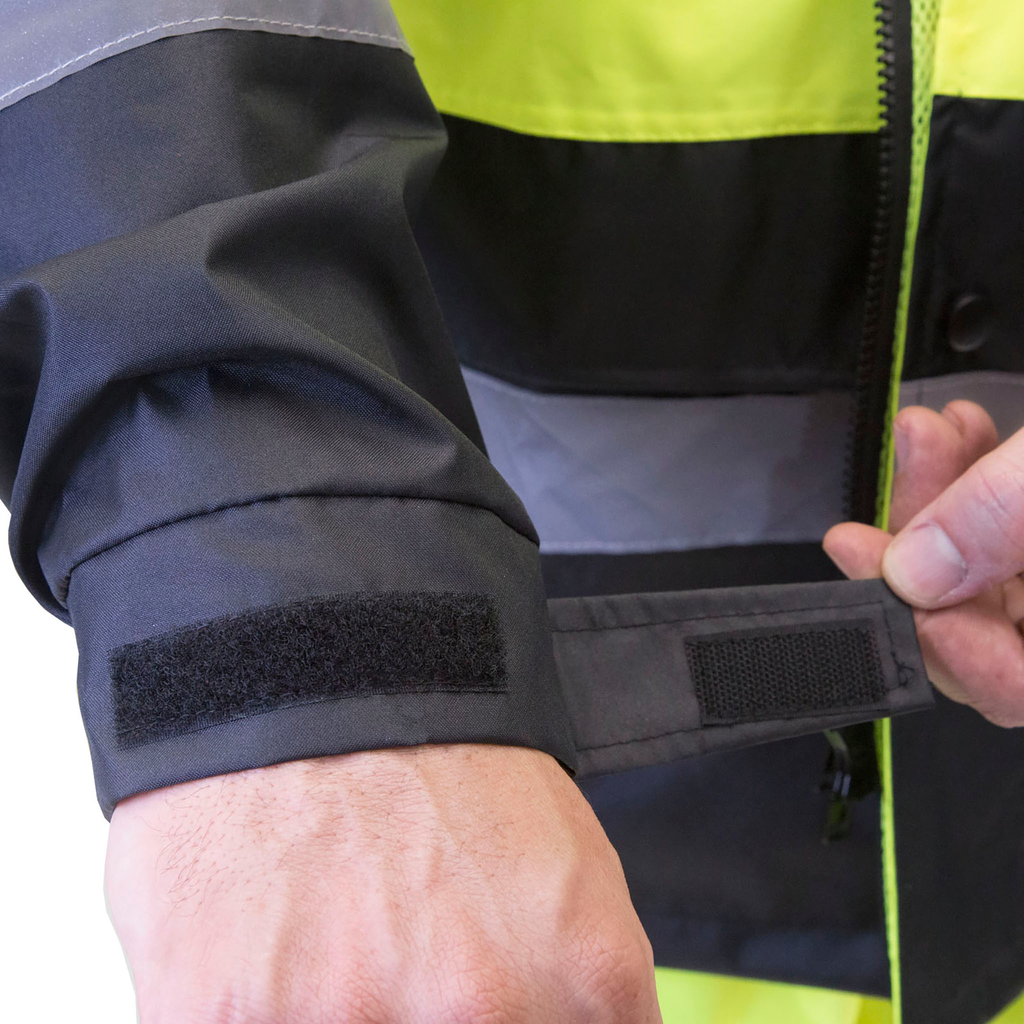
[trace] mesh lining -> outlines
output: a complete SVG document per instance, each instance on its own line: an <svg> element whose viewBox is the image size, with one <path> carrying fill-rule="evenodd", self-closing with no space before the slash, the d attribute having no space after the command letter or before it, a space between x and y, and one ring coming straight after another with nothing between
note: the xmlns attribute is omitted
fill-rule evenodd
<svg viewBox="0 0 1024 1024"><path fill-rule="evenodd" d="M907 219L890 386L888 414L886 420L875 526L888 529L894 463L893 422L897 411L906 340L914 255L921 210L933 100L933 75L941 0L911 0L913 64L911 164ZM883 875L887 938L891 976L891 1004L893 1008L893 1024L902 1024L902 1002L892 769L891 725L887 718L877 724L876 741L880 760L882 784L881 816Z"/></svg>
<svg viewBox="0 0 1024 1024"><path fill-rule="evenodd" d="M867 624L794 631L762 630L730 635L690 638L684 644L703 724L730 724L850 708L875 703L885 696L884 678L873 630Z"/></svg>
<svg viewBox="0 0 1024 1024"><path fill-rule="evenodd" d="M941 0L912 0L911 12L913 67L911 125L911 161L907 217L901 273L900 294L897 309L888 409L884 431L884 447L879 469L876 526L887 529L890 505L893 469L892 424L899 406L899 386L902 374L908 324L909 306L916 242L922 203L933 102L933 79Z"/></svg>

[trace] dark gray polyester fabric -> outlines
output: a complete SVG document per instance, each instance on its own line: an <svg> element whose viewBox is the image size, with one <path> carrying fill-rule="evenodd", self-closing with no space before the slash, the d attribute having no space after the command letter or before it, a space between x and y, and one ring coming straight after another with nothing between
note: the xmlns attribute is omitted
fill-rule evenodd
<svg viewBox="0 0 1024 1024"><path fill-rule="evenodd" d="M568 765L574 761L552 660L535 544L507 529L490 511L438 500L326 495L279 498L228 509L149 531L92 557L75 569L68 598L80 649L79 690L101 805L109 816L118 800L132 793L195 778L294 759L428 742L478 741L526 745L548 750ZM268 604L281 604L312 596L403 591L464 592L469 588L489 594L506 641L506 692L435 691L344 697L300 703L128 747L118 743L113 686L108 665L111 650L160 633Z"/></svg>
<svg viewBox="0 0 1024 1024"><path fill-rule="evenodd" d="M395 48L220 29L164 39L102 61L0 112L0 492L11 505L11 549L22 578L48 608L74 624L81 651L80 696L105 812L127 794L176 781L319 754L433 741L494 741L537 747L571 765L574 753L553 665L535 533L522 505L482 453L475 418L410 228L410 216L443 151L444 132L408 55ZM282 709L122 751L114 741L108 651L209 618L312 596L403 591L476 593L494 601L506 654L507 692L383 695Z"/></svg>
<svg viewBox="0 0 1024 1024"><path fill-rule="evenodd" d="M572 724L581 776L643 767L715 750L733 749L930 707L933 697L921 659L911 612L880 580L811 583L699 591L557 599L549 601L556 662ZM702 694L688 642L771 636L777 639L798 632L846 627L869 631L879 656L877 690L852 703L842 687L823 700L814 696L821 678L813 678L813 659L801 663L791 689L779 688L768 697L770 713L758 714L757 701L749 700L741 721L717 721ZM745 672L741 657L734 660L729 674L738 681ZM772 681L763 673L754 683L768 694ZM798 706L793 707L792 692L798 693ZM851 666L838 666L846 674Z"/></svg>

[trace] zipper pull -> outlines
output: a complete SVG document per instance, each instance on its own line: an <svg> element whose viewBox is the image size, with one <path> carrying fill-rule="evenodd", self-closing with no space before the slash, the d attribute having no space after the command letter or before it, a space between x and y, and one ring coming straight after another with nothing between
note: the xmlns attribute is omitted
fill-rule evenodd
<svg viewBox="0 0 1024 1024"><path fill-rule="evenodd" d="M849 835L852 825L850 802L862 799L880 790L880 782L874 738L874 723L868 722L836 730L826 730L824 734L830 747L819 789L830 794L822 837L824 845L842 839Z"/></svg>
<svg viewBox="0 0 1024 1024"><path fill-rule="evenodd" d="M827 844L844 838L849 835L851 828L849 796L853 779L851 758L849 748L842 734L836 730L825 730L824 734L830 746L820 786L821 791L830 793L822 835L822 843Z"/></svg>

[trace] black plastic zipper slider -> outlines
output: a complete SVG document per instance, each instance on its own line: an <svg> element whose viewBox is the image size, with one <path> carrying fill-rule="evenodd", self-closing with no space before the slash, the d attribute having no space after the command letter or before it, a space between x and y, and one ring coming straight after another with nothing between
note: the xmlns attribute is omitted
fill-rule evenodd
<svg viewBox="0 0 1024 1024"><path fill-rule="evenodd" d="M824 734L829 743L830 747L820 786L821 791L829 793L829 798L821 841L825 844L842 839L849 835L851 829L849 799L850 791L853 779L852 766L849 749L842 734L835 730L826 730Z"/></svg>
<svg viewBox="0 0 1024 1024"><path fill-rule="evenodd" d="M824 734L829 744L829 750L819 790L830 794L821 841L825 844L842 839L849 835L852 827L851 802L863 799L880 790L880 780L874 738L874 723L866 722L839 730L826 730Z"/></svg>

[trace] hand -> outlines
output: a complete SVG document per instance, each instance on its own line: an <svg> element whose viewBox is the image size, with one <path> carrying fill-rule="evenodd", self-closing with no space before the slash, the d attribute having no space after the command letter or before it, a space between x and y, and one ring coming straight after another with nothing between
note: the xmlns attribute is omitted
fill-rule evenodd
<svg viewBox="0 0 1024 1024"><path fill-rule="evenodd" d="M295 762L170 787L121 801L111 822L105 878L109 910L134 977L141 1024L568 1024L572 1022L660 1023L650 946L632 907L619 861L585 799L553 758L532 749L483 745L440 745L370 752Z"/></svg>
<svg viewBox="0 0 1024 1024"><path fill-rule="evenodd" d="M896 537L866 525L847 523L832 528L824 539L825 550L845 574L852 578L884 577L891 588L915 608L915 620L930 678L949 698L971 705L991 721L1002 726L1024 726L1024 583L1018 575L1024 568L1024 429L999 446L994 422L978 404L958 400L947 405L941 414L917 406L901 410L894 423L897 466L893 487L891 525Z"/></svg>

